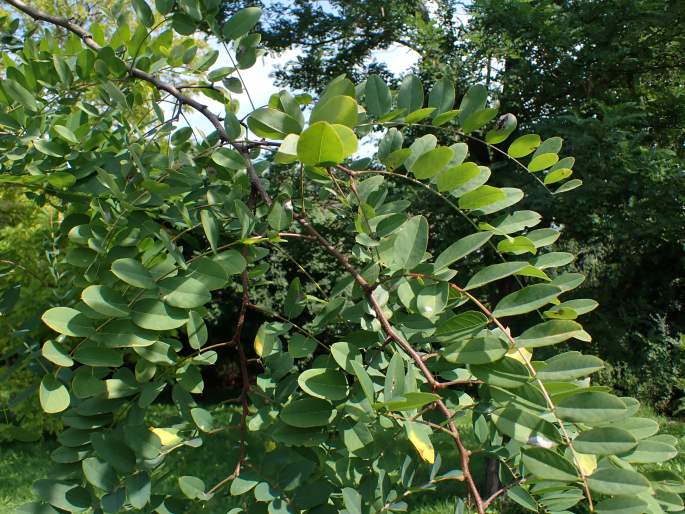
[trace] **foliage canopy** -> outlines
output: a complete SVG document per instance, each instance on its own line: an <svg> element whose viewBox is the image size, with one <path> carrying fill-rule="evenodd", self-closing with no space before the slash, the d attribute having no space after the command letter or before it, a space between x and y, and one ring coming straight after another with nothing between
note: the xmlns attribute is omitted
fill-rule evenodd
<svg viewBox="0 0 685 514"><path fill-rule="evenodd" d="M578 319L597 306L592 300L568 298L585 277L562 270L574 256L548 250L560 234L534 211L515 208L524 197L522 188L492 186L490 169L469 159L467 141L478 141L528 172L554 198L582 185L572 174L573 159L560 157L562 138L516 133L516 118L489 105L487 87L474 85L455 106L455 84L446 77L425 90L419 77L408 75L395 90L373 73L357 85L342 74L330 81L310 110L311 97L280 91L241 120L231 91L249 86L239 76L260 56L259 8L247 7L222 20L219 1L157 0L154 9L143 0L135 0L114 27L88 26L38 11L18 0L5 1L45 27L34 31L9 18L2 21L23 44L5 60L6 74L0 85L1 183L28 190L37 203L50 202L60 217L59 236L65 249L57 277L62 296L41 318L47 328L36 358L46 370L37 392L44 412L61 416L66 428L59 434L53 475L34 483L37 501L24 507L23 512L182 512L227 492L243 501L230 513L377 512L407 511L406 499L448 480L464 483L464 501L479 514L505 495L529 510L557 511L584 502L597 511L662 512L679 503L684 482L671 474L640 472L639 465L675 457L675 442L650 421L635 416L639 403L592 384L589 376L603 367L602 360L573 350L535 361L535 350L572 340L591 341ZM279 313L254 303L252 291L269 286L269 256L295 238L328 252L340 273L339 281L316 297L304 292L307 269L291 281ZM227 449L227 478L213 485L196 476L178 476L173 491L162 489L165 458L173 452L196 447L219 430L234 434L235 447ZM237 352L242 384L234 420L221 426L199 401L204 389L202 370L214 365L219 349ZM431 237L442 229L392 188L394 181L405 182L467 221L470 230L441 252L431 253ZM238 284L239 314L234 332L218 342L208 341L209 303L231 284ZM191 36L200 29L231 45L235 66L212 69L219 53L198 48ZM145 411L166 395L174 402L179 418L167 426L151 426ZM491 246L498 256L467 278L459 274L461 261ZM483 456L500 466L494 489L486 491L473 466ZM479 296L485 285L511 278L518 287L489 305ZM354 159L361 138L375 130L383 134L373 158ZM242 334L246 319L254 310L269 316L249 346ZM187 108L201 113L214 129L208 136L180 122ZM329 232L330 220L343 220L353 242L343 248ZM457 423L471 417L478 445L467 449ZM185 94L192 89L227 106L224 113L214 113L195 95ZM403 133L415 128L424 134L406 146ZM3 310L11 309L12 291L3 293ZM253 360L260 369L254 381L249 374ZM173 103L171 116L162 106Z"/></svg>

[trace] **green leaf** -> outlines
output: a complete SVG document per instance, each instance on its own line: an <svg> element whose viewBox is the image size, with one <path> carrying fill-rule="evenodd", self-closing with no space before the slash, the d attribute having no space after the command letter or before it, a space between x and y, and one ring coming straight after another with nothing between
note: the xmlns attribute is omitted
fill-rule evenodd
<svg viewBox="0 0 685 514"><path fill-rule="evenodd" d="M455 94L454 83L450 80L446 78L442 78L435 83L429 94L428 106L435 108L432 116L436 116L453 108L455 99Z"/></svg>
<svg viewBox="0 0 685 514"><path fill-rule="evenodd" d="M386 370L386 374L384 384L384 400L389 401L398 397L404 393L405 371L403 359L400 354L397 352L393 354Z"/></svg>
<svg viewBox="0 0 685 514"><path fill-rule="evenodd" d="M60 144L55 141L51 141L39 139L33 141L34 147L43 154L55 157L62 157L66 152L65 148Z"/></svg>
<svg viewBox="0 0 685 514"><path fill-rule="evenodd" d="M485 141L490 144L497 144L504 141L513 133L517 126L517 118L512 114L507 113L499 117L495 126L495 127L487 132L485 137Z"/></svg>
<svg viewBox="0 0 685 514"><path fill-rule="evenodd" d="M303 128L299 121L284 112L268 107L262 107L252 112L248 118L247 122L251 131L258 136L269 139L283 139L290 133L299 134Z"/></svg>
<svg viewBox="0 0 685 514"><path fill-rule="evenodd" d="M214 424L213 422L213 418L210 412L204 409L200 408L194 408L189 411L194 422L199 429L204 432L210 432L212 429Z"/></svg>
<svg viewBox="0 0 685 514"><path fill-rule="evenodd" d="M491 334L485 334L487 335L475 337L466 341L461 341L447 347L442 352L443 356L447 361L462 364L486 364L502 359L509 349L508 343L500 338Z"/></svg>
<svg viewBox="0 0 685 514"><path fill-rule="evenodd" d="M221 166L228 169L236 170L245 169L245 162L242 156L236 151L226 147L222 147L213 152L211 156L212 161Z"/></svg>
<svg viewBox="0 0 685 514"><path fill-rule="evenodd" d="M371 379L368 373L361 362L354 360L350 362L350 363L362 389L368 401L373 404L375 400L375 390Z"/></svg>
<svg viewBox="0 0 685 514"><path fill-rule="evenodd" d="M404 76L399 89L397 102L399 107L404 109L406 113L410 113L422 108L424 100L424 94L423 85L420 79L415 75L411 75Z"/></svg>
<svg viewBox="0 0 685 514"><path fill-rule="evenodd" d="M142 328L155 331L171 330L183 326L188 320L186 313L182 310L168 305L161 301L153 298L145 298L135 303L132 307L132 312L131 317L134 323Z"/></svg>
<svg viewBox="0 0 685 514"><path fill-rule="evenodd" d="M585 431L575 438L573 442L574 448L579 452L587 454L600 455L614 455L626 452L631 450L637 446L638 441L631 433L618 427L601 427Z"/></svg>
<svg viewBox="0 0 685 514"><path fill-rule="evenodd" d="M534 151L541 143L541 139L539 135L535 134L528 134L519 137L511 143L508 149L508 153L511 157L518 158L525 157Z"/></svg>
<svg viewBox="0 0 685 514"><path fill-rule="evenodd" d="M114 290L105 286L97 285L91 285L82 291L81 296L83 302L95 311L109 317L127 317L130 312L127 302L121 294Z"/></svg>
<svg viewBox="0 0 685 514"><path fill-rule="evenodd" d="M142 509L150 501L151 491L151 482L150 478L146 472L141 472L126 478L125 482L127 499L131 506L137 509Z"/></svg>
<svg viewBox="0 0 685 514"><path fill-rule="evenodd" d="M107 347L111 348L126 347L143 347L150 346L156 341L157 337L155 333L143 330L135 325L128 319L117 319L109 322L103 326L99 327L97 334L97 340Z"/></svg>
<svg viewBox="0 0 685 514"><path fill-rule="evenodd" d="M558 162L559 158L557 154L550 153L546 153L533 157L527 167L529 172L535 172L543 170L548 168L557 162Z"/></svg>
<svg viewBox="0 0 685 514"><path fill-rule="evenodd" d="M545 361L545 365L537 373L538 378L544 381L566 381L573 380L584 377L605 367L603 361L597 357L589 355L584 355L579 352L573 351L557 354Z"/></svg>
<svg viewBox="0 0 685 514"><path fill-rule="evenodd" d="M366 105L367 109L374 118L379 118L389 112L392 106L392 100L389 88L380 76L373 74L368 76L366 82L365 91Z"/></svg>
<svg viewBox="0 0 685 514"><path fill-rule="evenodd" d="M200 212L201 223L205 234L212 250L216 253L219 243L219 228L218 223L211 209L202 209Z"/></svg>
<svg viewBox="0 0 685 514"><path fill-rule="evenodd" d="M390 411L406 411L420 409L426 405L434 402L440 399L440 396L433 393L423 392L406 392L392 400L373 405L378 408L383 407Z"/></svg>
<svg viewBox="0 0 685 514"><path fill-rule="evenodd" d="M457 341L473 334L485 327L488 321L487 317L479 311L466 311L443 320L437 325L436 336L440 336L440 340L448 343L452 341Z"/></svg>
<svg viewBox="0 0 685 514"><path fill-rule="evenodd" d="M396 237L393 245L394 257L394 264L399 267L406 270L411 270L420 263L423 258L427 248L429 227L426 218L419 215L411 218L403 223Z"/></svg>
<svg viewBox="0 0 685 514"><path fill-rule="evenodd" d="M451 191L458 188L463 189L454 196L460 196L465 193L482 185L486 182L489 175L485 176L484 180L476 182L477 179L483 175L480 166L473 162L469 161L449 168L440 173L437 179L437 187L439 192ZM468 184L467 188L462 187Z"/></svg>
<svg viewBox="0 0 685 514"><path fill-rule="evenodd" d="M330 97L322 97L312 111L309 122L312 126L319 122L327 122L331 124L340 124L352 128L356 127L357 121L357 104L353 97L348 96L338 95Z"/></svg>
<svg viewBox="0 0 685 514"><path fill-rule="evenodd" d="M656 434L659 430L659 426L657 422L648 418L634 418L632 417L621 421L621 428L629 432L638 439L642 439L650 437Z"/></svg>
<svg viewBox="0 0 685 514"><path fill-rule="evenodd" d="M222 28L222 34L225 40L235 40L246 34L255 27L261 16L262 12L259 7L248 7L238 11L226 22Z"/></svg>
<svg viewBox="0 0 685 514"><path fill-rule="evenodd" d="M358 141L356 136L352 129L344 125L338 124L333 124L332 126L336 131L342 143L343 147L343 153L345 157L347 157L353 154L357 151Z"/></svg>
<svg viewBox="0 0 685 514"><path fill-rule="evenodd" d="M416 298L416 306L419 313L424 316L430 319L442 313L447 305L449 294L449 285L445 282L435 284L422 287Z"/></svg>
<svg viewBox="0 0 685 514"><path fill-rule="evenodd" d="M528 237L522 236L517 236L512 238L508 237L500 241L497 246L498 253L510 253L516 255L527 253L536 254L537 249L534 243Z"/></svg>
<svg viewBox="0 0 685 514"><path fill-rule="evenodd" d="M90 495L86 489L71 481L67 481L48 479L40 479L33 483L32 487L37 497L43 500L57 508L70 512L81 512L91 508L91 500Z"/></svg>
<svg viewBox="0 0 685 514"><path fill-rule="evenodd" d="M498 431L522 443L531 444L548 447L555 446L561 442L561 438L558 430L553 424L532 413L518 408L514 406L508 406L502 410L496 411L491 414L492 419Z"/></svg>
<svg viewBox="0 0 685 514"><path fill-rule="evenodd" d="M81 464L84 475L87 481L94 486L105 491L111 491L116 487L117 479L114 469L107 463L95 457L90 457L83 460Z"/></svg>
<svg viewBox="0 0 685 514"><path fill-rule="evenodd" d="M454 109L438 114L433 118L432 125L438 127L443 125L450 121L459 115L459 110Z"/></svg>
<svg viewBox="0 0 685 514"><path fill-rule="evenodd" d="M297 160L297 146L299 139L299 134L288 134L279 147L274 159L274 163L279 164L289 164Z"/></svg>
<svg viewBox="0 0 685 514"><path fill-rule="evenodd" d="M406 169L411 169L414 163L422 154L434 149L437 145L437 138L430 133L414 140L410 147L411 153L404 163Z"/></svg>
<svg viewBox="0 0 685 514"><path fill-rule="evenodd" d="M154 23L154 16L150 8L144 0L133 0L133 7L135 11L137 16L142 24L147 27L152 27Z"/></svg>
<svg viewBox="0 0 685 514"><path fill-rule="evenodd" d="M570 191L579 187L583 184L583 181L579 179L573 179L566 182L559 187L553 194L557 194L564 193Z"/></svg>
<svg viewBox="0 0 685 514"><path fill-rule="evenodd" d="M10 98L21 104L28 110L32 112L37 112L40 108L38 103L33 95L19 83L9 78L4 78L1 85Z"/></svg>
<svg viewBox="0 0 685 514"><path fill-rule="evenodd" d="M596 493L613 496L636 496L642 494L649 493L651 490L650 484L644 476L636 472L627 469L611 468L601 468L588 477L588 484L591 490Z"/></svg>
<svg viewBox="0 0 685 514"><path fill-rule="evenodd" d="M68 390L61 382L51 375L45 375L41 381L39 389L39 397L41 406L44 411L49 414L59 413L67 409L70 403L70 396Z"/></svg>
<svg viewBox="0 0 685 514"><path fill-rule="evenodd" d="M557 344L571 338L577 338L583 340L585 332L580 324L574 321L568 320L550 320L536 325L528 329L516 338L517 346L529 348L533 348Z"/></svg>
<svg viewBox="0 0 685 514"><path fill-rule="evenodd" d="M122 258L114 261L111 266L112 273L124 282L135 287L146 289L155 289L157 285L149 270L142 265L139 261L132 258Z"/></svg>
<svg viewBox="0 0 685 514"><path fill-rule="evenodd" d="M93 322L78 310L66 307L54 307L45 312L41 318L44 323L53 330L61 334L76 337L89 337L94 331L94 327Z"/></svg>
<svg viewBox="0 0 685 514"><path fill-rule="evenodd" d="M188 276L203 283L206 288L210 291L218 290L224 288L227 282L227 274L221 264L208 257L203 256L195 259L188 265ZM242 255L236 253L242 260Z"/></svg>
<svg viewBox="0 0 685 514"><path fill-rule="evenodd" d="M487 101L488 91L486 87L482 85L475 85L470 87L462 98L459 108L459 121L465 132L470 132L464 125L465 121L474 114L484 109Z"/></svg>
<svg viewBox="0 0 685 514"><path fill-rule="evenodd" d="M338 342L331 345L331 354L338 365L348 373L354 373L354 369L352 366L352 361L356 361L362 364L362 358L360 353L356 346L346 342Z"/></svg>
<svg viewBox="0 0 685 514"><path fill-rule="evenodd" d="M197 499L203 500L207 499L205 491L206 487L202 480L193 476L180 476L178 479L178 483L182 493L188 498L192 500Z"/></svg>
<svg viewBox="0 0 685 514"><path fill-rule="evenodd" d="M512 316L527 313L545 305L555 299L561 292L560 288L547 284L535 284L521 289L504 297L497 305L492 314L497 317Z"/></svg>
<svg viewBox="0 0 685 514"><path fill-rule="evenodd" d="M195 349L200 349L208 341L208 333L206 325L200 314L195 311L189 311L188 316L188 320L186 325L186 329L190 346Z"/></svg>
<svg viewBox="0 0 685 514"><path fill-rule="evenodd" d="M291 335L288 345L288 352L295 358L302 358L310 356L316 348L317 344L315 340L298 333Z"/></svg>
<svg viewBox="0 0 685 514"><path fill-rule="evenodd" d="M678 455L678 450L674 445L658 440L654 437L653 439L646 439L639 441L638 445L627 453L620 455L621 459L627 462L635 464L662 463L674 458Z"/></svg>
<svg viewBox="0 0 685 514"><path fill-rule="evenodd" d="M421 154L411 166L409 169L417 179L428 179L438 174L449 164L453 157L454 153L451 148L442 146Z"/></svg>
<svg viewBox="0 0 685 514"><path fill-rule="evenodd" d="M487 185L483 185L474 190L467 193L460 197L458 204L461 209L469 210L480 209L496 203L505 199L506 196L503 190L499 188Z"/></svg>
<svg viewBox="0 0 685 514"><path fill-rule="evenodd" d="M346 487L341 490L344 504L348 514L362 514L362 496L358 492L351 488Z"/></svg>
<svg viewBox="0 0 685 514"><path fill-rule="evenodd" d="M505 187L500 190L504 193L504 199L480 208L474 213L478 215L485 215L494 213L507 208L517 203L522 199L524 195L523 191L517 188L511 188Z"/></svg>
<svg viewBox="0 0 685 514"><path fill-rule="evenodd" d="M493 235L489 232L480 232L468 235L452 244L439 255L435 261L435 268L436 272L441 270L475 251L484 245Z"/></svg>
<svg viewBox="0 0 685 514"><path fill-rule="evenodd" d="M297 152L298 158L304 165L331 165L341 163L346 156L343 143L335 128L329 123L321 121L312 125L301 134L297 146Z"/></svg>
<svg viewBox="0 0 685 514"><path fill-rule="evenodd" d="M495 264L486 267L477 272L468 282L464 288L466 290L470 290L515 274L530 265L526 262L520 262L514 261Z"/></svg>
<svg viewBox="0 0 685 514"><path fill-rule="evenodd" d="M46 359L58 366L65 367L71 367L73 364L73 360L69 355L66 350L57 343L51 340L47 340L43 345L41 351L42 356Z"/></svg>
<svg viewBox="0 0 685 514"><path fill-rule="evenodd" d="M386 167L388 171L394 171L400 167L406 160L411 154L411 150L408 148L404 148L395 151L388 155L382 162Z"/></svg>
<svg viewBox="0 0 685 514"><path fill-rule="evenodd" d="M550 253L543 254L539 256L533 261L533 265L539 269L545 269L553 267L561 267L574 261L575 257L573 254L566 252L548 252Z"/></svg>
<svg viewBox="0 0 685 514"><path fill-rule="evenodd" d="M74 352L74 359L82 364L94 367L120 367L123 363L123 355L120 351L108 348L82 345Z"/></svg>
<svg viewBox="0 0 685 514"><path fill-rule="evenodd" d="M645 512L649 512L647 503L638 497L630 496L616 496L618 497L604 499L598 502L595 509L598 514L642 514Z"/></svg>
<svg viewBox="0 0 685 514"><path fill-rule="evenodd" d="M579 479L578 474L574 466L571 462L554 451L543 448L531 448L522 451L522 463L529 472L540 479L549 480L554 480L564 482L573 482Z"/></svg>
<svg viewBox="0 0 685 514"><path fill-rule="evenodd" d="M298 378L298 384L306 393L312 396L328 400L341 400L347 397L347 383L344 375L336 370L328 368L311 368L302 372Z"/></svg>
<svg viewBox="0 0 685 514"><path fill-rule="evenodd" d="M519 388L526 384L530 379L529 371L524 364L518 360L510 357L506 357L497 361L491 363L480 365L471 365L469 369L475 377L490 385L507 389L512 389Z"/></svg>
<svg viewBox="0 0 685 514"><path fill-rule="evenodd" d="M234 250L228 250L217 255L213 260L222 267L227 275L234 275L242 273L247 264L244 257L238 252Z"/></svg>
<svg viewBox="0 0 685 514"><path fill-rule="evenodd" d="M544 154L558 154L562 147L563 142L562 138L554 136L556 137L551 137L542 142L533 155L533 158L537 157Z"/></svg>
<svg viewBox="0 0 685 514"><path fill-rule="evenodd" d="M467 134L479 129L493 119L497 114L497 108L487 108L479 111L475 112L465 119L462 125L463 132Z"/></svg>
<svg viewBox="0 0 685 514"><path fill-rule="evenodd" d="M199 280L186 276L178 276L164 279L159 283L160 291L162 295L162 299L168 304L174 307L189 309L199 307L207 303L211 300L211 294L204 284Z"/></svg>
<svg viewBox="0 0 685 514"><path fill-rule="evenodd" d="M280 418L287 424L294 427L305 428L324 426L328 425L335 416L335 411L330 403L322 399L310 398L297 399L292 401L283 408L280 413Z"/></svg>
<svg viewBox="0 0 685 514"><path fill-rule="evenodd" d="M597 424L623 418L627 413L626 405L617 397L608 393L597 391L583 391L562 398L557 401L557 413L559 417L565 420L588 424Z"/></svg>
<svg viewBox="0 0 685 514"><path fill-rule="evenodd" d="M74 144L78 144L79 140L73 132L68 128L64 126L60 125L53 125L53 129L58 136L69 143Z"/></svg>
<svg viewBox="0 0 685 514"><path fill-rule="evenodd" d="M246 493L253 489L259 482L259 480L255 473L247 469L240 473L231 483L230 490L230 494L233 496L238 496Z"/></svg>
<svg viewBox="0 0 685 514"><path fill-rule="evenodd" d="M553 184L566 179L574 172L569 168L561 168L550 172L545 176L544 180L544 184L547 185Z"/></svg>
<svg viewBox="0 0 685 514"><path fill-rule="evenodd" d="M426 118L432 114L436 109L435 107L429 107L425 108L419 109L405 116L404 123L411 124L416 123Z"/></svg>

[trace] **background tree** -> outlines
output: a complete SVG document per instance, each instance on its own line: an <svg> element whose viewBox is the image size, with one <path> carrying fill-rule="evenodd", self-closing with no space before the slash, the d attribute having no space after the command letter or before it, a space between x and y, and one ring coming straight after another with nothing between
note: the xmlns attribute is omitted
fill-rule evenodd
<svg viewBox="0 0 685 514"><path fill-rule="evenodd" d="M300 45L304 55L275 74L285 84L317 92L326 78L320 55L342 60L360 70L379 68L372 58L373 52L399 43L414 49L420 56L415 71L428 80L451 76L462 91L468 83L481 82L498 91L500 106L517 114L521 126L564 138L582 164L573 171L586 185L574 196L553 204L537 193L529 200L557 222L580 257L575 265L590 277L580 289L601 302L603 310L588 321L599 342L594 349L615 366L604 378L626 392L639 395L668 413L673 411L682 392L679 379L684 369L684 353L677 336L684 328L682 270L685 239L683 201L685 196L684 153L685 101L683 48L685 37L679 27L685 17L684 3L648 0L564 1L477 0L472 2L448 2L401 4L391 14L370 2L342 2L323 8L316 2L299 2L274 23L265 25L267 43L275 50ZM506 179L517 171L500 155L471 142L472 153L478 152L480 162L491 163ZM366 41L359 51L348 51L335 36L337 28ZM368 32L366 27L383 24L385 17L396 20L386 32ZM586 213L582 223L574 223L578 212ZM364 17L349 15L366 8ZM301 29L306 26L312 30L306 38Z"/></svg>

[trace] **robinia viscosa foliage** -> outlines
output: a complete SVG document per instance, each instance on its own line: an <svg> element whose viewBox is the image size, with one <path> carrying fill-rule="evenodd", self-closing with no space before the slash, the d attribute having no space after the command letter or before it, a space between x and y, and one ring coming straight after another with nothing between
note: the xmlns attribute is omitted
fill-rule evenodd
<svg viewBox="0 0 685 514"><path fill-rule="evenodd" d="M109 28L48 16L17 0L5 1L43 28L23 32L21 24L3 20L24 42L8 59L0 90L0 182L26 188L37 201L49 201L59 214L67 295L42 315L46 336L38 356L46 370L37 391L45 413L61 416L65 426L51 459L57 464L54 474L33 484L37 501L22 508L24 512L193 512L222 494L240 497L230 512L311 513L407 511L406 499L449 479L463 484L463 500L478 513L505 496L531 511L567 509L583 501L598 511L661 512L683 488L681 478L660 472L640 473L638 465L675 457L675 441L649 420L635 417L638 403L592 384L590 375L603 367L601 359L572 350L536 361L536 349L565 342L580 346L591 339L578 320L598 304L569 294L584 277L564 270L574 255L549 250L560 234L533 211L516 209L524 190L490 185L491 169L469 160L467 140L475 137L512 158L554 196L581 185L572 175L573 158L560 158L562 139L515 133L517 119L490 106L484 86L471 87L456 106L455 84L444 78L426 90L419 79L409 74L395 92L376 75L357 85L342 75L331 82L309 110L310 96L280 91L241 121L235 96L245 89L238 70L250 68L262 53L255 27L262 11L250 6L219 25L219 2L136 0ZM305 273L291 281L279 313L252 304L251 293L269 272L266 256L293 237L328 252L339 268L339 281L316 297L304 293ZM162 486L164 459L183 448L200 452L203 441L219 430L230 432L234 445L226 450L226 479L211 485L200 476L178 476L172 491ZM197 401L204 389L202 369L215 364L218 347L237 353L243 382L234 419L224 427ZM391 187L396 181L446 204L473 228L438 255L431 254L431 213L419 213ZM223 343L209 344L206 322L214 294L231 286L238 291L239 315L234 333ZM170 393L179 418L168 426L151 426L145 413L163 392ZM227 44L235 65L216 69L217 50L199 49L190 35L206 30ZM472 466L477 453L497 462L499 490L487 497ZM346 220L352 246L332 244L326 221L330 216ZM361 138L373 131L383 133L373 158L355 159ZM251 341L243 337L243 324L254 309L270 316ZM483 287L505 279L518 285L507 295L485 302ZM496 255L468 277L458 271L469 255ZM207 135L182 122L187 109L205 117L213 131ZM255 380L248 373L247 356L255 352L261 370ZM467 447L460 433L471 422L476 440ZM224 104L224 112L214 112L203 103L204 96ZM425 134L407 143L405 129L418 127Z"/></svg>

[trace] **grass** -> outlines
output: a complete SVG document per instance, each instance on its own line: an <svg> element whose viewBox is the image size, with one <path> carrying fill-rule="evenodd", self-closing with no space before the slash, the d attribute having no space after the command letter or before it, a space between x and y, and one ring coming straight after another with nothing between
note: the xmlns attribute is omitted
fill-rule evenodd
<svg viewBox="0 0 685 514"><path fill-rule="evenodd" d="M0 514L11 514L17 506L32 500L31 483L36 479L45 477L50 467L49 454L59 445L53 440L45 440L35 443L13 443L0 445ZM170 476L191 475L202 477L208 484L214 484L228 474L226 457L228 445L226 437L218 435L208 438L203 447L195 450L189 448L175 453L168 459ZM453 490L442 488L432 495L423 495L418 503L411 504L409 511L416 514L453 514L455 502ZM661 426L661 432L674 435L680 440L681 454L662 466L685 475L685 423L657 416L651 411L644 409L641 415L657 419ZM225 494L218 494L201 512L208 514L225 514L233 504L233 499ZM175 487L173 479L169 478L167 484L170 489ZM473 436L469 433L465 433L467 440ZM154 416L164 417L161 411Z"/></svg>

